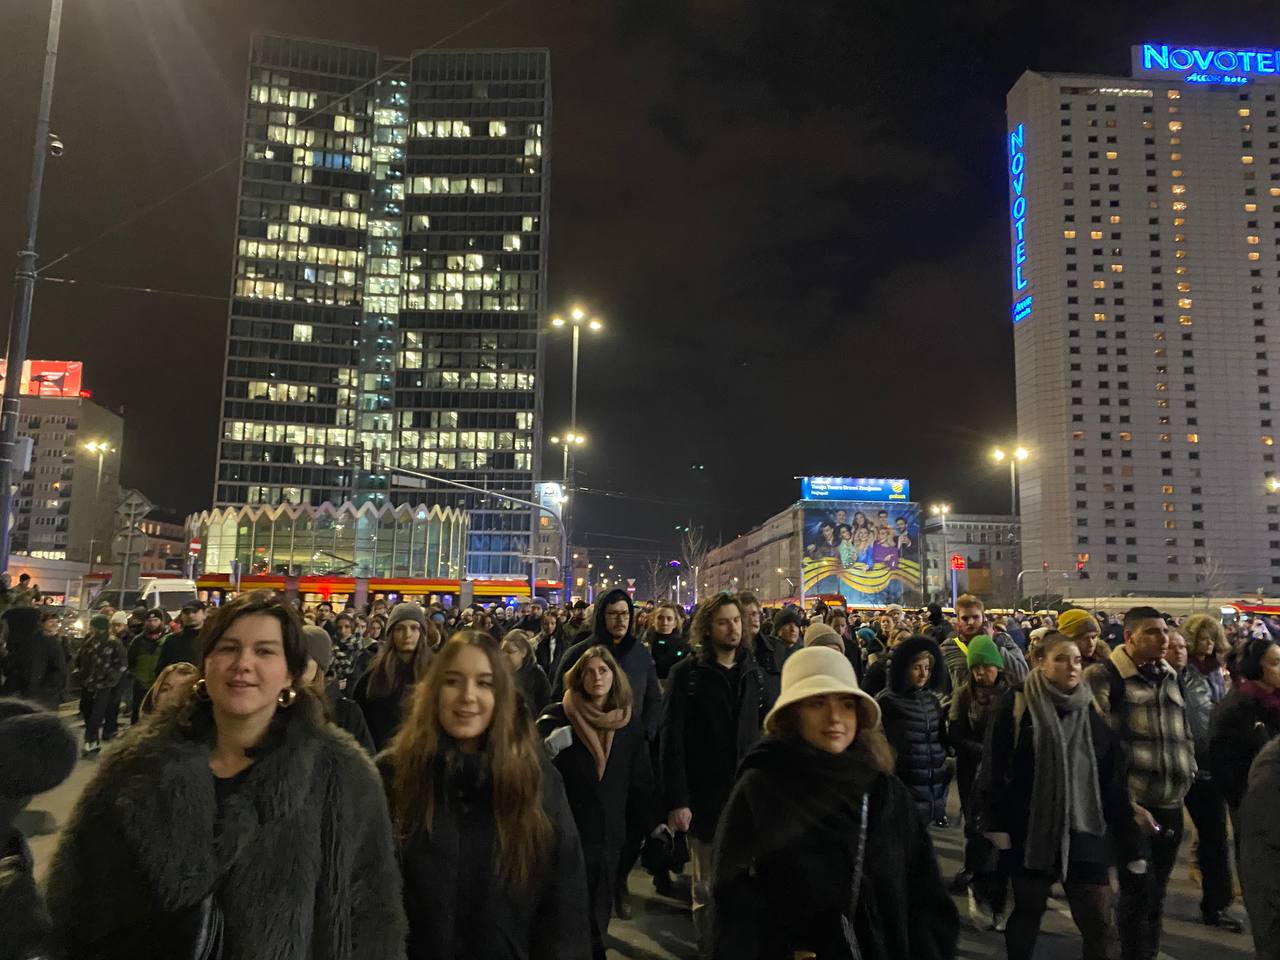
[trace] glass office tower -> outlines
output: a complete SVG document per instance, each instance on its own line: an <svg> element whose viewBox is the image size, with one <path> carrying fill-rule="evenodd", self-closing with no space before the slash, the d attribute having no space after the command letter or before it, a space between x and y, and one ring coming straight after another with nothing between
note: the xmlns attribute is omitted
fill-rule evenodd
<svg viewBox="0 0 1280 960"><path fill-rule="evenodd" d="M371 502L377 506L428 501L469 511L471 529L466 572L478 576L521 576L527 573L532 515L526 508L397 471L404 468L530 499L539 462L542 381L539 330L545 303L550 94L548 53L540 50L422 51L403 58L382 57L375 49L260 35L251 52L215 506Z"/></svg>

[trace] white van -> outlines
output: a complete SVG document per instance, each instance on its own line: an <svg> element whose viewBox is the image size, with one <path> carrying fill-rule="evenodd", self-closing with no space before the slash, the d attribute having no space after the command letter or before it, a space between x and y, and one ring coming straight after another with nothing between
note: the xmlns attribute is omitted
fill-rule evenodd
<svg viewBox="0 0 1280 960"><path fill-rule="evenodd" d="M183 604L198 599L195 580L185 579L143 576L139 579L139 590L125 590L123 603L118 603L119 593L108 587L96 597L93 603L94 608L103 600L109 601L120 609L129 610L141 604L148 609L161 608L176 620Z"/></svg>

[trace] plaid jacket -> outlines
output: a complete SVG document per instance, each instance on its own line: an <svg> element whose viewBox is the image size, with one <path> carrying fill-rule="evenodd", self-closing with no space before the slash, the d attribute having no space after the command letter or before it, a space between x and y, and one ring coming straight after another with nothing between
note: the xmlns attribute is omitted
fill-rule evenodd
<svg viewBox="0 0 1280 960"><path fill-rule="evenodd" d="M1193 738L1187 721L1184 696L1176 674L1166 663L1161 662L1159 680L1153 683L1140 673L1124 646L1118 646L1107 661L1090 667L1084 673L1100 711L1121 740L1128 767L1128 780L1133 801L1144 807L1169 808L1181 806L1197 772ZM1115 700L1123 692L1123 703Z"/></svg>

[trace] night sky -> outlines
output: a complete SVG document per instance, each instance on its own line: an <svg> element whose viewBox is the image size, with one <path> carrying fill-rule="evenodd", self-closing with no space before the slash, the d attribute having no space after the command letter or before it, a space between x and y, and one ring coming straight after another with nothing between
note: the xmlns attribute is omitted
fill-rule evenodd
<svg viewBox="0 0 1280 960"><path fill-rule="evenodd" d="M1143 41L1280 46L1280 7L1272 0L1215 3L1087 2L1043 5L1007 0L928 5L847 0L634 0L445 0L412 4L379 0L66 0L53 122L67 153L48 168L40 241L41 263L84 246L50 273L82 281L168 289L197 296L181 297L42 282L37 289L30 356L82 360L96 400L126 410L125 483L184 513L210 505L248 41L255 29L369 45L395 54L429 46L492 9L445 47L547 46L553 61L551 307L582 301L607 320L606 335L584 342L579 421L591 444L579 459L581 484L615 496L582 495L576 524L595 543L673 549L675 525L692 519L714 538L734 536L797 499L800 474L909 477L917 501L947 500L960 512L1008 510L1008 477L985 459L991 443L1014 438L1015 418L1007 269L1004 97L1024 68L1128 74L1130 45ZM0 8L0 104L11 144L0 156L0 249L18 249L47 11L43 0L26 0ZM548 342L547 434L568 426L568 341ZM226 163L203 183L98 241L99 234ZM559 457L547 452L548 477L558 479ZM3 288L9 300L12 261L5 259Z"/></svg>

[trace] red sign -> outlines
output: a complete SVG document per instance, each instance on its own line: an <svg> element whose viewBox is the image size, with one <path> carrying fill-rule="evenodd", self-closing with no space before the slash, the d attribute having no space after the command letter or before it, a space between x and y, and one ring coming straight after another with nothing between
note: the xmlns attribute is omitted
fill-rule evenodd
<svg viewBox="0 0 1280 960"><path fill-rule="evenodd" d="M26 396L55 397L68 397L75 398L81 396L83 379L83 362L77 361L26 360L24 364L19 393ZM0 390L6 373L6 361L0 358Z"/></svg>
<svg viewBox="0 0 1280 960"><path fill-rule="evenodd" d="M953 554L951 558L951 568L954 570L964 570L966 566L966 562L964 556L957 554Z"/></svg>

